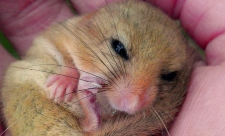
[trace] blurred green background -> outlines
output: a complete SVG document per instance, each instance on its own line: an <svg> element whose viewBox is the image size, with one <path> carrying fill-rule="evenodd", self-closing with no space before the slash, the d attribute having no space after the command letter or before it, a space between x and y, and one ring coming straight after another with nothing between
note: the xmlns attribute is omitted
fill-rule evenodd
<svg viewBox="0 0 225 136"><path fill-rule="evenodd" d="M2 32L0 30L0 44L11 54L14 58L19 59L20 58L18 54L15 50L10 42Z"/></svg>

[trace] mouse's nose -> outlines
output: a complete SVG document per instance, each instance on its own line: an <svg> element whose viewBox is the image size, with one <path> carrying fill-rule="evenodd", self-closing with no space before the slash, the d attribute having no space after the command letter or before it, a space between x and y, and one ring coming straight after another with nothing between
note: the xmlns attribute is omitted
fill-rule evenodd
<svg viewBox="0 0 225 136"><path fill-rule="evenodd" d="M140 106L139 98L137 96L131 95L123 95L119 97L118 98L118 102L117 100L116 106L115 108L120 111L123 111L130 114L133 114L140 109L140 108L139 104Z"/></svg>
<svg viewBox="0 0 225 136"><path fill-rule="evenodd" d="M133 91L128 88L125 88L127 89L113 92L115 93L114 95L115 97L110 102L113 108L117 110L125 112L129 114L134 114L139 111L143 109L148 106L150 106L155 99L156 95L155 90L153 89L137 90L133 90Z"/></svg>

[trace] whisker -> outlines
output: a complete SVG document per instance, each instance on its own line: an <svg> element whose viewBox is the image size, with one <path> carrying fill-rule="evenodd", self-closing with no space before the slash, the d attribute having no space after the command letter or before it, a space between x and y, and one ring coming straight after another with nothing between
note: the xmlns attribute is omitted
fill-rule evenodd
<svg viewBox="0 0 225 136"><path fill-rule="evenodd" d="M70 78L71 78L83 81L88 82L92 82L90 81L81 79L71 76L69 76L57 73L49 71L40 70L28 68L23 67L11 66L12 67L22 69L32 70L37 71L43 72L47 73L60 75L63 76Z"/></svg>
<svg viewBox="0 0 225 136"><path fill-rule="evenodd" d="M112 20L112 24L116 32L117 39L120 39L118 34L118 30L116 26L115 20L110 7L108 2L105 0L106 6L108 8L109 12L108 12L110 15L113 21ZM119 69L119 71L122 67L121 62L121 60L118 55L117 58L119 60L120 68L117 64L117 66ZM120 71L121 74L123 71ZM122 75L123 75L123 74L122 73Z"/></svg>
<svg viewBox="0 0 225 136"><path fill-rule="evenodd" d="M159 118L162 123L168 135L169 136L170 136L170 134L164 122L163 121L163 120L157 112L152 106L151 108L153 112L154 110L154 112L156 116L157 114L158 120Z"/></svg>
<svg viewBox="0 0 225 136"><path fill-rule="evenodd" d="M84 59L82 58L79 56L80 59L83 59L83 60L88 62L97 68L106 76L108 80L107 80L110 84L112 82L116 84L116 82L106 73L100 68L97 66L99 65L97 65L91 61L89 60ZM70 55L74 55L76 54L72 54ZM77 55L77 57L78 57L78 56ZM94 60L94 62L95 62L95 61Z"/></svg>
<svg viewBox="0 0 225 136"><path fill-rule="evenodd" d="M92 95L95 95L99 93L107 91L107 89L111 88L109 87L104 87L104 89L102 88L98 88L94 87L92 88L88 88L74 91L60 96L53 99L58 99L67 95L69 95L73 93L78 93L76 94L81 93L86 90L97 89L98 89L100 90L96 93ZM107 84L101 84L104 85L109 85Z"/></svg>
<svg viewBox="0 0 225 136"><path fill-rule="evenodd" d="M89 72L87 72L83 70L78 69L74 67L71 67L57 64L40 64L36 66L43 65L52 65L57 66L64 67L77 70L91 75L101 79L107 82L109 81L101 77L96 75ZM31 65L34 66L36 65Z"/></svg>
<svg viewBox="0 0 225 136"><path fill-rule="evenodd" d="M53 99L58 99L65 96L73 93L77 93L77 94L82 92L86 90L97 89L99 88L94 87L96 88L88 88L74 91L73 92L62 95L55 98Z"/></svg>
<svg viewBox="0 0 225 136"><path fill-rule="evenodd" d="M108 69L111 74L115 77L114 73L112 72L104 62L94 51L94 50L89 47L81 38L69 29L64 25L61 23L60 24L64 27L73 35L81 41L79 42L82 42L84 46L88 48L95 56L97 58L98 58L101 63Z"/></svg>
<svg viewBox="0 0 225 136"><path fill-rule="evenodd" d="M99 56L95 53L92 52L94 52L81 38L77 35L71 31L65 26L62 24L61 25L63 26L75 36L84 44L82 45L86 45L84 46L88 47L89 50L94 54L96 58L98 58L103 65L110 71L112 75L116 78L115 74L113 74L115 73L110 70L112 69L108 69L110 68L102 61L104 60L101 60ZM88 34L84 32L79 28L74 25L68 21L67 22L72 26L81 32L86 35L88 35ZM98 47L99 51L103 54L111 66L114 70L115 72L115 68L113 67L112 66L112 65L108 59L95 43L96 47ZM106 77L111 77L106 74L106 73L104 74L108 76ZM114 81L114 80L111 79L111 81L112 81L116 84ZM102 33L101 30L100 32ZM105 37L104 39L106 39ZM107 45L108 47L108 44Z"/></svg>
<svg viewBox="0 0 225 136"><path fill-rule="evenodd" d="M109 47L108 41L107 43L106 40L104 40L110 53L112 58L116 65L117 65L117 64L114 57L113 57L111 49ZM104 39L107 39L102 32L96 20L95 19L94 17L95 25L96 23L97 27L101 34ZM116 71L114 67L110 62L106 56L104 55L106 54L103 54L112 68L117 75L118 76L119 76L116 72ZM118 78L116 77L115 77L116 79Z"/></svg>
<svg viewBox="0 0 225 136"><path fill-rule="evenodd" d="M16 122L15 122L7 127L0 135L1 136L3 136L6 131L10 129L9 128L13 127L13 125L14 125L19 122L18 121Z"/></svg>
<svg viewBox="0 0 225 136"><path fill-rule="evenodd" d="M95 95L106 91L107 90L103 90L101 91L96 92L98 93L93 94L93 93L85 97L81 98L78 100L72 103L73 104L74 104L84 99ZM96 88L95 87L95 89L96 89ZM85 89L84 88L84 90L85 90Z"/></svg>

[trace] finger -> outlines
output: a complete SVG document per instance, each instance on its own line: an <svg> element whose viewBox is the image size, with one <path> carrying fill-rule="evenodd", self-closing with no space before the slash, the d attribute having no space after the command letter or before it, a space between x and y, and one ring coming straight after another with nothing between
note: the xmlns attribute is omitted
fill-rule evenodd
<svg viewBox="0 0 225 136"><path fill-rule="evenodd" d="M224 10L225 1L223 0L210 0L202 1L186 0L181 11L180 17L182 24L184 27L192 36L202 48L206 48L206 60L209 66L210 65L217 65L222 63L225 59L225 54L221 52L225 50L223 45L224 41L225 23L225 8Z"/></svg>
<svg viewBox="0 0 225 136"><path fill-rule="evenodd" d="M224 127L225 122L224 117L225 119L225 109L224 105L225 101L225 73L225 64L218 66L214 66L200 67L195 69L188 93L186 99L178 116L170 132L171 136L189 136L202 135L218 136L225 133L225 125Z"/></svg>
<svg viewBox="0 0 225 136"><path fill-rule="evenodd" d="M211 41L207 46L205 52L207 60L207 64L210 65L220 65L224 63L225 61L225 45L224 47L225 39L225 34L221 34L223 35L218 36Z"/></svg>
<svg viewBox="0 0 225 136"><path fill-rule="evenodd" d="M216 65L220 64L225 61L225 48L223 45L225 37L224 35L225 31L225 15L224 17L225 11L224 7L225 5L225 1L223 0L207 0L203 1L189 0L172 0L164 1L152 0L148 0L164 10L166 13L175 18L180 18L181 23L185 29L197 42L202 48L206 48L206 56L208 65Z"/></svg>
<svg viewBox="0 0 225 136"><path fill-rule="evenodd" d="M203 1L189 0L169 0L165 1L151 0L146 0L157 6L163 10L172 17L175 18L180 18L181 22L183 26L196 40L204 49L208 43L216 37L225 31L225 15L224 17L225 12L224 8L225 2L224 0L207 0Z"/></svg>
<svg viewBox="0 0 225 136"><path fill-rule="evenodd" d="M201 47L205 48L207 44L220 35L224 33L225 29L225 15L224 17L225 12L224 8L225 2L224 0L210 0L200 1L190 0L186 0L186 1L183 6L183 9L181 10L180 17L182 24L187 31L191 34Z"/></svg>
<svg viewBox="0 0 225 136"><path fill-rule="evenodd" d="M26 51L29 46L32 45L32 42L35 37L47 27L54 22L59 21L65 20L65 19L70 17L73 15L72 13L66 4L65 1L59 0L49 0L51 1L41 0L34 1L28 0L18 1L12 0L9 0L5 1L0 1L0 27L19 53L23 55Z"/></svg>
<svg viewBox="0 0 225 136"><path fill-rule="evenodd" d="M185 0L168 0L164 1L160 0L143 0L149 2L161 9L170 16L174 18L178 18L177 17L179 14L184 1Z"/></svg>
<svg viewBox="0 0 225 136"><path fill-rule="evenodd" d="M71 1L73 4L75 8L78 12L82 14L86 13L91 12L105 5L109 4L113 2L121 1L123 0L71 0Z"/></svg>

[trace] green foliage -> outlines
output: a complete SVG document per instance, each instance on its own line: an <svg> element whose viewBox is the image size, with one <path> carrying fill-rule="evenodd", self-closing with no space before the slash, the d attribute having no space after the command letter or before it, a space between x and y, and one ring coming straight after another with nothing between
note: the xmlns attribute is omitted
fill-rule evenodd
<svg viewBox="0 0 225 136"><path fill-rule="evenodd" d="M18 59L21 57L19 55L13 47L9 40L8 40L4 34L0 31L0 44L11 54L14 58Z"/></svg>

